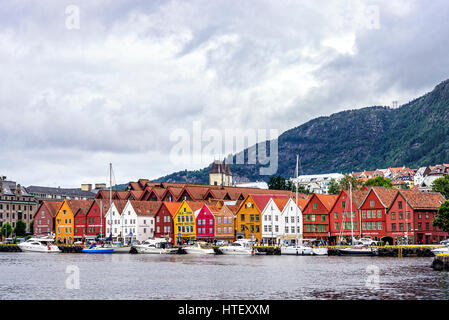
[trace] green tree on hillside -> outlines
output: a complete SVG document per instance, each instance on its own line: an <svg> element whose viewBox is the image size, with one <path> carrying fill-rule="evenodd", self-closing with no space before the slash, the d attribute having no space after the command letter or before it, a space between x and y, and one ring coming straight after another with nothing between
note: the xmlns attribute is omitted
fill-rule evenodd
<svg viewBox="0 0 449 320"><path fill-rule="evenodd" d="M269 178L268 185L269 189L278 190L286 190L288 189L288 185L286 182L285 178L282 177L278 175L279 176L272 176Z"/></svg>
<svg viewBox="0 0 449 320"><path fill-rule="evenodd" d="M340 183L335 180L336 179L331 179L330 183L329 181L329 186L328 193L334 195L339 194L339 193L341 189Z"/></svg>
<svg viewBox="0 0 449 320"><path fill-rule="evenodd" d="M440 207L437 214L435 216L433 220L433 226L438 227L442 230L446 232L449 232L449 201L445 201Z"/></svg>
<svg viewBox="0 0 449 320"><path fill-rule="evenodd" d="M432 187L432 191L441 193L446 199L449 199L449 175L445 175L444 177L434 180Z"/></svg>
<svg viewBox="0 0 449 320"><path fill-rule="evenodd" d="M380 176L377 177L373 178L372 178L366 181L364 185L367 186L379 186L387 188L393 188L392 181L391 179Z"/></svg>

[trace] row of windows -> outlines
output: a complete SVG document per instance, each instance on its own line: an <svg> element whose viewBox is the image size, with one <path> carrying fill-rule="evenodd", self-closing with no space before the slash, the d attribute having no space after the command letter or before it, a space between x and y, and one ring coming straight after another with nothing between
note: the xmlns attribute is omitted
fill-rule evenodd
<svg viewBox="0 0 449 320"><path fill-rule="evenodd" d="M350 221L348 222L346 222L342 223L342 230L357 230L357 222L355 221L352 222L352 225ZM339 229L340 225L339 222L335 222L334 225L335 230L341 230Z"/></svg>
<svg viewBox="0 0 449 320"><path fill-rule="evenodd" d="M163 218L163 222L169 222L171 221L171 217L169 216L163 216L164 220ZM160 218L159 214L156 218L156 222L158 223L160 222Z"/></svg>
<svg viewBox="0 0 449 320"><path fill-rule="evenodd" d="M223 233L225 233L232 234L233 232L232 227L223 227ZM222 231L221 227L218 227L217 230L217 234L221 234L221 229Z"/></svg>
<svg viewBox="0 0 449 320"><path fill-rule="evenodd" d="M362 230L381 230L383 229L382 222L378 221L379 222L373 221L369 221L367 222L362 222Z"/></svg>
<svg viewBox="0 0 449 320"><path fill-rule="evenodd" d="M171 231L171 227L169 226L164 226L164 233L170 233ZM159 233L161 232L160 226L158 226L156 227L157 233Z"/></svg>
<svg viewBox="0 0 449 320"><path fill-rule="evenodd" d="M29 216L26 214L19 213L18 212L17 217L18 220L27 219L28 216L30 221L31 219L32 221L32 214L29 214ZM3 219L5 217L7 220L10 216L9 213L0 213L0 219ZM12 213L11 215L11 219L15 219L16 217L15 213Z"/></svg>
<svg viewBox="0 0 449 320"><path fill-rule="evenodd" d="M376 210L362 210L362 217L365 218L376 218ZM382 218L382 210L377 210L377 218L380 219Z"/></svg>
<svg viewBox="0 0 449 320"><path fill-rule="evenodd" d="M193 216L194 215L179 215L177 219L178 221L178 223L191 222L193 222L194 221Z"/></svg>
<svg viewBox="0 0 449 320"><path fill-rule="evenodd" d="M402 211L400 212L398 212L398 216L397 216L399 220L400 220L404 219L404 215ZM395 212L391 212L391 220L396 220L396 214ZM409 219L410 219L410 212L406 212L406 218ZM428 213L427 216L428 218Z"/></svg>
<svg viewBox="0 0 449 320"><path fill-rule="evenodd" d="M206 219L198 219L198 225L206 225ZM209 219L209 225L213 225L213 219Z"/></svg>
<svg viewBox="0 0 449 320"><path fill-rule="evenodd" d="M248 229L251 232L256 232L256 233L260 232L260 227L259 225L253 226L255 225L250 225ZM241 232L244 232L246 229L245 225L242 225L241 228Z"/></svg>
<svg viewBox="0 0 449 320"><path fill-rule="evenodd" d="M195 232L193 230L193 226L191 225L187 226L178 226L178 233L191 233Z"/></svg>
<svg viewBox="0 0 449 320"><path fill-rule="evenodd" d="M316 215L312 215L308 214L306 216L306 221L312 221L312 222L316 221ZM321 222L325 222L326 220L326 215L319 215L321 220Z"/></svg>
<svg viewBox="0 0 449 320"><path fill-rule="evenodd" d="M233 217L225 217L227 216L223 217L223 224L232 224L233 222ZM222 223L221 220L222 217L218 216L217 219L217 224L221 224Z"/></svg>
<svg viewBox="0 0 449 320"><path fill-rule="evenodd" d="M206 232L206 228L198 228L198 233L201 234L205 234ZM212 234L213 232L213 228L208 228L209 230L209 234Z"/></svg>
<svg viewBox="0 0 449 320"><path fill-rule="evenodd" d="M251 214L249 215L250 219L249 221L253 222L254 221L258 221L256 222L260 221L259 215L257 214ZM241 217L241 221L244 222L245 220L245 216L246 215L242 214L239 216Z"/></svg>
<svg viewBox="0 0 449 320"><path fill-rule="evenodd" d="M351 212L347 211L343 211L345 212L342 212L342 219L351 219ZM337 220L339 219L339 214L338 212L334 212L334 219ZM356 218L356 213L354 210L352 213L352 217L353 219Z"/></svg>
<svg viewBox="0 0 449 320"><path fill-rule="evenodd" d="M319 225L311 224L307 224L306 227L306 232L326 232L326 225Z"/></svg>
<svg viewBox="0 0 449 320"><path fill-rule="evenodd" d="M0 210L3 210L5 208L7 210L9 210L10 209L10 205L9 204L3 205L5 204L0 204ZM27 207L29 211L33 211L33 206L31 205L23 205L23 210L27 211ZM16 210L16 206L17 205L13 204L11 206L11 210ZM22 210L22 205L18 205L17 208L17 210Z"/></svg>

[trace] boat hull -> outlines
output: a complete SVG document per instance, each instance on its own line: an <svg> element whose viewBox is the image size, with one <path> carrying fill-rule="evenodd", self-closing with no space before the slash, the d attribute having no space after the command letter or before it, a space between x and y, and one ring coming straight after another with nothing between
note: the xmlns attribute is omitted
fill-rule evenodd
<svg viewBox="0 0 449 320"><path fill-rule="evenodd" d="M288 247L281 247L281 255L312 255L313 253L313 252L312 248L306 247L298 247L290 246Z"/></svg>
<svg viewBox="0 0 449 320"><path fill-rule="evenodd" d="M372 256L376 255L376 252L372 250L353 249L340 249L338 250L340 254L340 255L347 256Z"/></svg>
<svg viewBox="0 0 449 320"><path fill-rule="evenodd" d="M159 248L144 246L134 246L134 247L139 254L170 254L175 253L179 250L176 248Z"/></svg>
<svg viewBox="0 0 449 320"><path fill-rule="evenodd" d="M92 254L111 254L115 251L114 250L113 248L97 248L95 249L83 249L82 251L83 253Z"/></svg>
<svg viewBox="0 0 449 320"><path fill-rule="evenodd" d="M131 247L114 247L113 249L113 253L130 253Z"/></svg>
<svg viewBox="0 0 449 320"><path fill-rule="evenodd" d="M49 253L58 253L62 251L58 248L59 247L53 246L49 247L51 248L43 247L34 247L18 244L19 248L24 252L30 252Z"/></svg>
<svg viewBox="0 0 449 320"><path fill-rule="evenodd" d="M254 255L255 253L255 251L250 249L243 249L225 248L220 248L218 249L222 254L227 255Z"/></svg>
<svg viewBox="0 0 449 320"><path fill-rule="evenodd" d="M215 251L212 249L207 249L189 248L183 248L186 253L189 254L204 255L211 254L215 254Z"/></svg>

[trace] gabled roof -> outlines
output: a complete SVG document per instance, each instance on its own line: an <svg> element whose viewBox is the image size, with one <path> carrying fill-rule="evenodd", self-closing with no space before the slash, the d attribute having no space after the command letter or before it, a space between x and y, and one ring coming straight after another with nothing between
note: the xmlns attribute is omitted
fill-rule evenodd
<svg viewBox="0 0 449 320"><path fill-rule="evenodd" d="M278 208L281 213L284 209L289 200L289 198L273 198L273 201Z"/></svg>
<svg viewBox="0 0 449 320"><path fill-rule="evenodd" d="M287 195L277 194L251 194L247 195L250 196L253 200L259 211L262 212L265 208L269 200L273 198L273 200L277 198L286 198L288 199Z"/></svg>
<svg viewBox="0 0 449 320"><path fill-rule="evenodd" d="M352 190L352 196L353 210L355 210L361 206L368 192L369 191L365 188L364 190ZM344 194L346 195L348 200L349 200L350 194L349 190L344 190L342 189L338 195L337 198L332 206L329 211L330 212L332 211L337 203L339 198Z"/></svg>
<svg viewBox="0 0 449 320"><path fill-rule="evenodd" d="M145 201L129 200L130 204L133 208L135 212L138 216L154 216L162 205L162 202L158 201Z"/></svg>
<svg viewBox="0 0 449 320"><path fill-rule="evenodd" d="M407 202L414 210L438 210L441 205L445 202L445 199L441 193L431 192L425 192L410 190L400 190L396 195L392 203L389 208L391 208L392 204L399 194L403 195L402 196Z"/></svg>
<svg viewBox="0 0 449 320"><path fill-rule="evenodd" d="M88 211L93 202L93 200L64 200L67 204L74 215L76 215L80 209L85 214L87 214Z"/></svg>
<svg viewBox="0 0 449 320"><path fill-rule="evenodd" d="M317 194L316 194L315 195L325 207L328 210L326 211L330 211L338 197L338 195Z"/></svg>
<svg viewBox="0 0 449 320"><path fill-rule="evenodd" d="M130 199L132 195L133 200L143 200L141 199L144 193L144 191L135 191L133 190L129 192L127 199Z"/></svg>
<svg viewBox="0 0 449 320"><path fill-rule="evenodd" d="M181 205L181 203L179 202L168 202L166 201L162 202L164 206L165 206L172 217L175 215Z"/></svg>
<svg viewBox="0 0 449 320"><path fill-rule="evenodd" d="M398 191L397 189L391 189L383 187L370 187L370 188L361 204L360 204L359 208L362 206L371 192L374 192L381 203L385 208L389 208L391 205Z"/></svg>
<svg viewBox="0 0 449 320"><path fill-rule="evenodd" d="M33 219L39 211L42 208L48 212L49 212L52 217L56 217L55 216L59 208L62 203L62 201L47 201L43 200L39 207L34 214Z"/></svg>
<svg viewBox="0 0 449 320"><path fill-rule="evenodd" d="M185 201L187 204L191 209L194 212L201 208L206 202L204 201Z"/></svg>

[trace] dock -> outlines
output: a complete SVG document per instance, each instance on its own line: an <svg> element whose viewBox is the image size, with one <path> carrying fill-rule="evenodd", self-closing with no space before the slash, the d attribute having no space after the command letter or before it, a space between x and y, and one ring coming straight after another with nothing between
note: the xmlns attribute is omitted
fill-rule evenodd
<svg viewBox="0 0 449 320"><path fill-rule="evenodd" d="M378 256L389 257L400 257L398 258L407 257L434 257L432 250L436 248L443 247L438 245L434 246L430 246L426 245L427 246L411 245L406 245L404 246L372 246L378 249ZM331 256L340 255L338 249L346 248L351 246L330 246L328 249L328 255Z"/></svg>

